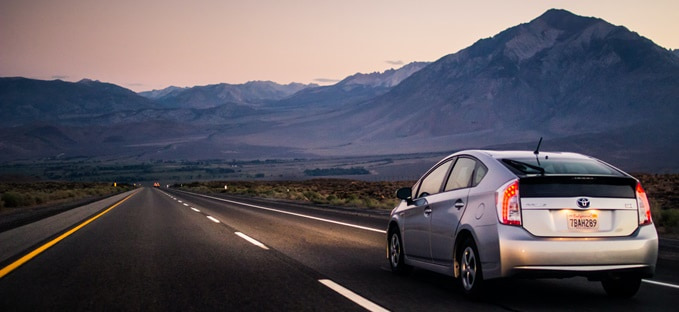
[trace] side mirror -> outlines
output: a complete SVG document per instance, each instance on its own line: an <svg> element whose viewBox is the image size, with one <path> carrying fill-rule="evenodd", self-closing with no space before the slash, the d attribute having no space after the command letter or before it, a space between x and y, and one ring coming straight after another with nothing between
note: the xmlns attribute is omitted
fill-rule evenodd
<svg viewBox="0 0 679 312"><path fill-rule="evenodd" d="M412 189L409 187L405 187L397 190L396 195L396 197L402 200L406 200L408 201L412 200Z"/></svg>

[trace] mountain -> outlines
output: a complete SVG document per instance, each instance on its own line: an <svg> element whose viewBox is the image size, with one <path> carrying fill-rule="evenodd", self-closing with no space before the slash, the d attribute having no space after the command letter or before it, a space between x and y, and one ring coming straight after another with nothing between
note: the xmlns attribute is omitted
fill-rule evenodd
<svg viewBox="0 0 679 312"><path fill-rule="evenodd" d="M425 62L414 62L397 69L391 69L384 72L376 72L368 74L357 73L342 80L335 85L311 88L304 89L285 99L276 102L275 106L288 110L296 108L306 110L307 115L312 111L320 109L339 109L345 105L359 103L383 94L387 92L414 73L420 70L430 63Z"/></svg>
<svg viewBox="0 0 679 312"><path fill-rule="evenodd" d="M670 54L650 41L622 27L616 27L600 19L581 17L562 10L551 10L529 23L512 28L492 38L482 40L461 52L444 57L415 75L384 96L368 104L373 114L381 114L384 121L374 120L370 123L377 137L420 135L437 136L493 130L538 131L546 135L560 136L584 132L593 132L676 116L679 75L679 61ZM387 125L396 118L397 114L402 124L410 124L408 128L390 129ZM417 106L418 112L405 117L399 113ZM428 120L426 124L416 120Z"/></svg>
<svg viewBox="0 0 679 312"><path fill-rule="evenodd" d="M484 134L489 131L510 132L514 135L539 133L546 136L557 136L604 131L650 121L655 122L676 116L679 91L679 60L666 50L622 27L612 25L600 19L577 16L562 10L551 10L529 23L511 28L491 38L481 40L465 50L446 56L419 72L383 96L353 111L370 116L369 130L362 138L382 140L396 137L419 136L431 137L468 135L490 143L494 140ZM412 114L403 115L413 107L419 107Z"/></svg>
<svg viewBox="0 0 679 312"><path fill-rule="evenodd" d="M667 138L677 138L676 118L679 114L679 57L621 26L615 26L597 18L582 17L563 10L550 10L531 22L510 28L490 38L484 39L457 53L448 55L414 73L384 94L314 119L305 118L294 124L286 124L241 139L248 142L264 142L271 145L279 137L293 138L287 145L327 155L410 153L428 151L444 151L502 145L506 147L525 142L535 145L539 137L546 137L545 145L553 149L563 149L591 153L604 159L612 159L611 153L622 162L645 162L624 155L623 149L630 149L629 155L652 155L677 152L678 144L650 144L658 137L654 127L661 129ZM679 168L679 161L664 159L663 168ZM630 142L644 143L636 146Z"/></svg>
<svg viewBox="0 0 679 312"><path fill-rule="evenodd" d="M189 88L184 88L173 86L171 86L166 88L158 90L154 90L141 92L137 93L142 96L150 99L155 100L162 98L169 95L170 94L175 93L175 94L184 90L188 89Z"/></svg>
<svg viewBox="0 0 679 312"><path fill-rule="evenodd" d="M58 80L52 81L44 81L15 77L13 78L0 78L0 117L5 127L38 122L54 122L60 124L73 119L87 119L104 114L123 111L134 111L156 107L154 102L139 96L132 91L112 84L89 80L83 80L75 83Z"/></svg>
<svg viewBox="0 0 679 312"><path fill-rule="evenodd" d="M616 26L597 18L579 16L563 10L550 10L530 22L512 27L492 37L480 40L459 52L447 55L432 63L415 63L381 73L355 74L332 86L280 85L270 82L253 82L240 85L219 84L189 88L174 88L138 94L113 85L91 81L75 83L34 81L21 78L0 78L0 113L4 122L0 127L0 160L80 155L153 159L175 159L312 157L346 155L378 155L451 151L466 148L507 148L533 149L540 137L545 137L542 150L568 150L593 155L628 170L662 172L679 172L679 160L673 156L679 153L677 118L679 114L679 59L676 52L661 47L622 26Z"/></svg>
<svg viewBox="0 0 679 312"><path fill-rule="evenodd" d="M379 87L386 88L391 88L396 86L416 72L430 64L429 62L414 62L397 69L391 69L381 73L377 72L366 74L358 73L348 77L339 82L336 86L345 88L358 87L370 87L375 88Z"/></svg>
<svg viewBox="0 0 679 312"><path fill-rule="evenodd" d="M161 90L145 92L141 92L140 95L147 97L168 108L210 108L219 106L228 103L232 103L242 105L247 105L260 104L267 101L273 101L285 98L301 90L311 87L318 86L313 84L309 85L294 83L282 85L269 81L253 81L243 84L228 84L224 83L204 86L198 86L190 88L183 88L171 87Z"/></svg>

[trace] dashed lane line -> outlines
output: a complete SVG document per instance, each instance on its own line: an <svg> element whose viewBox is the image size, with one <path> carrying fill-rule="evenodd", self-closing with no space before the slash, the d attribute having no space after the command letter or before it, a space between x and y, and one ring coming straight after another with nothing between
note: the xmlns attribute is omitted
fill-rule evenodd
<svg viewBox="0 0 679 312"><path fill-rule="evenodd" d="M368 310L368 311L377 312L390 311L370 301L348 289L338 284L331 280L327 279L320 279L319 282L336 292L347 298L357 304Z"/></svg>
<svg viewBox="0 0 679 312"><path fill-rule="evenodd" d="M269 250L269 248L267 246L260 242L240 232L235 232L236 235L240 237L254 245L259 247L265 250Z"/></svg>

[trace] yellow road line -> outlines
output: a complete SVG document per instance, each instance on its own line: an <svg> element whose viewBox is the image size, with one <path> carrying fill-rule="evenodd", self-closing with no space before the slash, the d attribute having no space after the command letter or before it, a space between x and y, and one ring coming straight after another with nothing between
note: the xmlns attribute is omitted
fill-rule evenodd
<svg viewBox="0 0 679 312"><path fill-rule="evenodd" d="M0 279L2 278L20 266L24 264L32 259L41 253L53 246L59 242L82 228L93 221L97 219L135 195L138 191L131 194L105 210L68 231L56 238L34 250L12 263L4 268L0 269Z"/></svg>

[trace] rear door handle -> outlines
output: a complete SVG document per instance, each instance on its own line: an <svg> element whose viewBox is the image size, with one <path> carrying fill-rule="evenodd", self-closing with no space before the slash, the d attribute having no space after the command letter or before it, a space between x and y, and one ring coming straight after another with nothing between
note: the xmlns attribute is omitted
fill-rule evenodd
<svg viewBox="0 0 679 312"><path fill-rule="evenodd" d="M465 205L465 203L460 199L459 199L454 203L454 207L458 209L458 210L462 209Z"/></svg>

